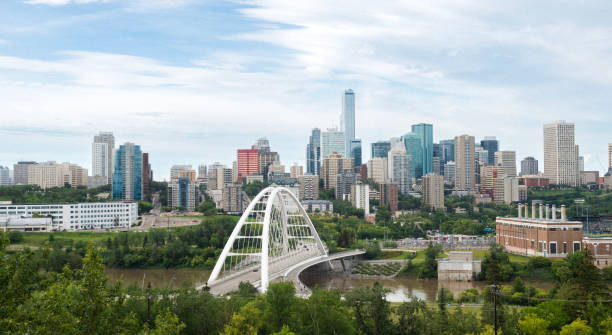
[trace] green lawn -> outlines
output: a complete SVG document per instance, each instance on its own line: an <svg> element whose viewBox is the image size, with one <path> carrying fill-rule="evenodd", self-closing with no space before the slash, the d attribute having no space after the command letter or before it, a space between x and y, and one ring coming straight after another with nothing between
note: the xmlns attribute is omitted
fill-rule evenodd
<svg viewBox="0 0 612 335"><path fill-rule="evenodd" d="M54 239L59 240L66 239L70 239L75 242L79 241L99 243L105 240L109 237L116 236L122 232L93 232L87 231L89 232L35 232L23 233L24 241L17 244L29 246L42 246L45 242L49 240L49 236L53 235ZM130 232L130 234L135 234L138 232Z"/></svg>

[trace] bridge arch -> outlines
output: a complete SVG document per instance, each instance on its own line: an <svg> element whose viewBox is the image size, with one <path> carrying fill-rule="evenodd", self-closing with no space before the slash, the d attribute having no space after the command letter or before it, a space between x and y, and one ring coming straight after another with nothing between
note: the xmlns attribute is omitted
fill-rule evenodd
<svg viewBox="0 0 612 335"><path fill-rule="evenodd" d="M316 257L327 256L327 252L309 217L297 198L291 191L283 187L267 187L258 194L249 205L232 232L208 280L208 285L214 285L236 278L250 278L252 282L257 281L261 290L265 292L272 277L284 271L289 267Z"/></svg>

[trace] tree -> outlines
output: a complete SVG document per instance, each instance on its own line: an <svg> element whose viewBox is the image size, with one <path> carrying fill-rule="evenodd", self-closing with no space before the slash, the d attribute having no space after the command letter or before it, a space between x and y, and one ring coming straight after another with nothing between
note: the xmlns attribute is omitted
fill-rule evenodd
<svg viewBox="0 0 612 335"><path fill-rule="evenodd" d="M381 224L390 223L391 221L392 214L388 207L384 206L379 206L375 216L375 220L377 224Z"/></svg>
<svg viewBox="0 0 612 335"><path fill-rule="evenodd" d="M203 215L207 216L211 216L216 214L217 212L216 207L214 202L210 200L207 200L203 202L195 209L199 212L203 213Z"/></svg>
<svg viewBox="0 0 612 335"><path fill-rule="evenodd" d="M161 313L156 316L155 323L155 328L148 330L147 325L141 334L146 335L177 335L181 333L185 326L182 322L180 322L179 318L168 310L164 313Z"/></svg>
<svg viewBox="0 0 612 335"><path fill-rule="evenodd" d="M264 318L274 331L280 331L284 325L289 325L292 320L294 308L296 304L295 289L292 282L281 282L279 283L274 283L269 285L265 295L266 309L264 313Z"/></svg>
<svg viewBox="0 0 612 335"><path fill-rule="evenodd" d="M559 335L588 335L592 334L592 328L587 325L587 321L586 320L582 320L578 318L571 323L562 327L560 332Z"/></svg>
<svg viewBox="0 0 612 335"><path fill-rule="evenodd" d="M138 201L138 214L141 215L148 212L153 209L153 205L149 202L143 201Z"/></svg>
<svg viewBox="0 0 612 335"><path fill-rule="evenodd" d="M523 320L519 321L519 327L522 332L526 335L546 335L549 333L548 328L550 324L547 320L539 318L539 317L533 314L527 314Z"/></svg>
<svg viewBox="0 0 612 335"><path fill-rule="evenodd" d="M504 250L503 246L492 244L482 263L482 274L484 275L484 279L491 284L499 284L510 280L513 274L513 270L509 260L509 256Z"/></svg>
<svg viewBox="0 0 612 335"><path fill-rule="evenodd" d="M376 282L371 288L366 287L355 289L346 295L346 302L348 306L352 308L354 312L358 330L365 334L392 334L393 326L390 316L391 312L389 303L386 299L387 292L380 283Z"/></svg>
<svg viewBox="0 0 612 335"><path fill-rule="evenodd" d="M429 309L424 301L417 298L414 298L408 302L405 302L400 305L397 310L397 318L398 320L397 325L398 335L412 335L431 334L431 329L430 325L433 318L433 312Z"/></svg>
<svg viewBox="0 0 612 335"><path fill-rule="evenodd" d="M336 290L324 290L315 288L311 295L305 303L305 313L301 313L302 317L302 323L305 328L301 333L318 335L321 334L354 334L355 330L351 318L351 314L342 301L340 291Z"/></svg>
<svg viewBox="0 0 612 335"><path fill-rule="evenodd" d="M422 268L419 274L419 278L437 278L437 257L441 254L442 250L440 244L433 244L431 242L425 250L425 260L423 264Z"/></svg>

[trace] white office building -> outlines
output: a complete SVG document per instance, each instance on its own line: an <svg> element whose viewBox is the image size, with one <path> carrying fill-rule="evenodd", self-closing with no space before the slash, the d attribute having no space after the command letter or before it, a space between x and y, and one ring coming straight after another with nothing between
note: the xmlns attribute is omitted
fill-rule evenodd
<svg viewBox="0 0 612 335"><path fill-rule="evenodd" d="M405 146L401 143L393 148L388 152L387 167L388 165L388 177L391 182L398 184L398 191L403 194L407 194L411 191L412 179L412 157L406 153Z"/></svg>
<svg viewBox="0 0 612 335"><path fill-rule="evenodd" d="M102 176L107 178L107 184L112 184L113 166L113 159L115 143L113 132L100 132L98 135L94 136L94 140L92 144L92 176Z"/></svg>
<svg viewBox="0 0 612 335"><path fill-rule="evenodd" d="M578 152L578 148L575 144L574 129L574 124L563 121L556 122L544 125L544 176L549 179L550 184L559 184L575 186L579 185Z"/></svg>
<svg viewBox="0 0 612 335"><path fill-rule="evenodd" d="M30 216L37 214L44 216L51 215L52 219L52 231L70 231L115 228L124 228L132 226L138 218L138 206L136 202L90 202L92 203L50 204L4 204L0 205L0 217L17 215L26 216Z"/></svg>
<svg viewBox="0 0 612 335"><path fill-rule="evenodd" d="M369 206L369 184L364 184L359 183L351 185L351 202L354 207L364 209L364 215L370 215Z"/></svg>

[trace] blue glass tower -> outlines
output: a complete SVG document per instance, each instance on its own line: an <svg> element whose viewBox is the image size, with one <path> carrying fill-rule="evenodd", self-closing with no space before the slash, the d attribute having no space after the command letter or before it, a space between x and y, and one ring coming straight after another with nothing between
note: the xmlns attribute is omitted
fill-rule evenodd
<svg viewBox="0 0 612 335"><path fill-rule="evenodd" d="M414 178L418 178L422 177L423 173L423 152L421 143L421 139L419 135L414 133L407 133L402 137L406 150L406 154L412 156L412 175Z"/></svg>
<svg viewBox="0 0 612 335"><path fill-rule="evenodd" d="M321 132L319 128L314 128L309 139L309 143L306 149L306 172L309 174L320 175L321 153Z"/></svg>
<svg viewBox="0 0 612 335"><path fill-rule="evenodd" d="M391 148L391 144L390 141L377 141L379 142L372 143L371 146L371 158L382 157L382 158L386 158Z"/></svg>
<svg viewBox="0 0 612 335"><path fill-rule="evenodd" d="M142 160L143 155L139 145L128 142L120 146L115 153L113 177L112 190L113 199L136 201L142 200L142 173L143 169Z"/></svg>
<svg viewBox="0 0 612 335"><path fill-rule="evenodd" d="M480 143L483 149L488 151L487 164L490 165L494 165L495 163L495 152L499 151L499 143L495 136L486 136Z"/></svg>
<svg viewBox="0 0 612 335"><path fill-rule="evenodd" d="M420 160L421 162L422 170L421 174L415 176L417 179L429 173L433 173L433 124L428 124L422 123L420 124L412 125L411 129L413 134L415 134L419 137L421 144L421 152L422 156ZM413 162L414 164L414 157Z"/></svg>
<svg viewBox="0 0 612 335"><path fill-rule="evenodd" d="M362 162L362 150L361 139L355 139L351 141L351 157L354 158L354 167L356 167L361 166Z"/></svg>
<svg viewBox="0 0 612 335"><path fill-rule="evenodd" d="M351 89L346 89L343 95L342 108L342 113L340 122L341 126L341 131L344 132L345 146L345 151L347 158L349 154L351 147L351 141L355 139L355 92Z"/></svg>

